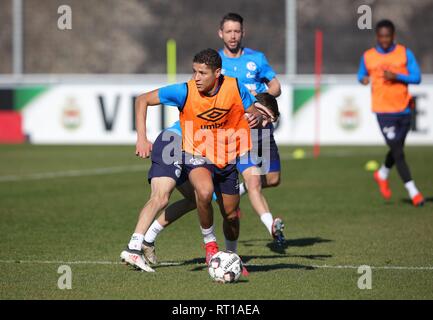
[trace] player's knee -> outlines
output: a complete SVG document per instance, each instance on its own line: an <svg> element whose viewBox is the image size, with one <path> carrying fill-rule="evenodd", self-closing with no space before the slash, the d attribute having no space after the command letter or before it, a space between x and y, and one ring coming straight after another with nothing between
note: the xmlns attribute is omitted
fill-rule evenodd
<svg viewBox="0 0 433 320"><path fill-rule="evenodd" d="M261 191L262 183L260 177L261 176L251 176L245 181L247 186L247 188L249 191L250 192L259 192Z"/></svg>
<svg viewBox="0 0 433 320"><path fill-rule="evenodd" d="M225 220L227 220L227 222L231 223L231 224L240 222L239 221L240 209L238 208L228 208L225 210L226 212Z"/></svg>
<svg viewBox="0 0 433 320"><path fill-rule="evenodd" d="M279 185L280 183L280 174L274 174L266 176L267 186L270 187L275 187Z"/></svg>
<svg viewBox="0 0 433 320"><path fill-rule="evenodd" d="M197 201L202 202L210 203L212 201L213 189L214 188L209 187L206 187L196 190L197 197Z"/></svg>
<svg viewBox="0 0 433 320"><path fill-rule="evenodd" d="M161 210L166 207L168 206L169 200L169 194L163 193L155 193L157 194L152 194L151 199L159 208Z"/></svg>

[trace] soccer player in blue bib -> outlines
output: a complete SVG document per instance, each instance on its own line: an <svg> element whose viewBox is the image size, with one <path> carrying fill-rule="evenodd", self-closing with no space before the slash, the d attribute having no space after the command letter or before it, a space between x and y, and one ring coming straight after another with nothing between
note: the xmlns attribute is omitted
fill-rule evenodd
<svg viewBox="0 0 433 320"><path fill-rule="evenodd" d="M228 13L222 19L220 23L219 35L225 46L218 51L222 59L222 73L228 76L235 77L254 95L267 93L274 97L278 97L281 93L281 86L274 71L263 53L242 46L242 41L245 34L242 17L235 13ZM264 130L258 129L255 136L253 133L253 145L256 144L255 151L263 147L262 152L269 155L257 163L258 156L253 150L248 156L247 160L238 164L238 170L242 174L244 181L240 186L240 194L248 193L250 202L269 232L278 244L282 245L285 241L282 231L285 226L280 218L274 219L271 213L267 202L262 193L262 188L278 186L280 182L280 173L281 167L278 149L273 136L273 126L270 122ZM266 167L262 175L256 173L259 166Z"/></svg>

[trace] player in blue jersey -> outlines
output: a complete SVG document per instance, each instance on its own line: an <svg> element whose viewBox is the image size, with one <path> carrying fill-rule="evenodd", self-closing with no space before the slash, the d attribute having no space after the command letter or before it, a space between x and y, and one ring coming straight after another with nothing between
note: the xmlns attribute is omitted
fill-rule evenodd
<svg viewBox="0 0 433 320"><path fill-rule="evenodd" d="M274 219L265 198L262 193L262 188L279 186L280 180L280 173L281 167L278 149L273 134L273 126L271 122L265 129L252 129L253 144L255 147L249 156L250 161L238 164L238 168L245 182L240 185L240 194L248 193L251 204L272 236L281 246L285 241L282 231L285 226L280 218ZM263 53L242 46L242 42L245 32L243 25L243 19L238 13L227 13L220 22L219 36L225 45L219 52L222 59L223 74L237 78L253 95L266 93L277 98L281 93L281 86L274 71ZM262 175L258 174L258 164L253 160L258 157L257 152L260 149L267 152L267 157L261 161L261 171ZM268 105L273 103L270 98L265 96L266 102L258 100L263 104Z"/></svg>
<svg viewBox="0 0 433 320"><path fill-rule="evenodd" d="M277 97L281 94L281 87L280 83L276 77L276 73L269 64L265 56L262 52L256 51L242 46L242 41L245 34L243 26L243 19L239 14L233 13L228 13L222 19L220 23L220 28L218 32L219 36L224 43L224 47L219 50L223 65L222 73L226 75L238 78L253 94L265 92Z"/></svg>

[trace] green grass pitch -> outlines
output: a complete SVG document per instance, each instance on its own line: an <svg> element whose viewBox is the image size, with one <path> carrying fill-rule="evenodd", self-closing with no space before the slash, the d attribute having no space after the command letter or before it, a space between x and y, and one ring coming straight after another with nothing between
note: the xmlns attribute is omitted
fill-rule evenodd
<svg viewBox="0 0 433 320"><path fill-rule="evenodd" d="M275 215L285 219L287 247L280 251L273 247L269 236L245 196L241 201L242 215L239 253L248 265L250 276L235 284L221 285L212 282L204 265L204 256L196 211L192 212L162 232L156 243L158 257L164 264L157 266L155 274L137 272L119 263L119 255L129 239L139 211L147 199L150 190L146 178L149 161L135 158L133 146L4 146L0 147L0 299L380 299L433 299L433 147L407 147L407 158L418 186L428 201L423 208L413 208L395 170L391 173L392 201L386 202L381 199L371 173L363 169L368 160L382 161L386 147L323 147L320 159L311 159L311 148L306 148L307 158L293 161L291 155L295 147L281 147L282 165L282 181L280 187L264 191ZM72 268L72 290L60 290L57 285L59 277L58 268L65 263ZM372 266L372 289L360 290L357 285L360 275L357 269L361 265ZM220 246L224 247L219 212L215 209L217 234ZM175 191L172 202L180 198Z"/></svg>

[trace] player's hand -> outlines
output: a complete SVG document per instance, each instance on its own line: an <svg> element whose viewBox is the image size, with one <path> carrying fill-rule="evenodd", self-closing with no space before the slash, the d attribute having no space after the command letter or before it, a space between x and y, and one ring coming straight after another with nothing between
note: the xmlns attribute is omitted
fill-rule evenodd
<svg viewBox="0 0 433 320"><path fill-rule="evenodd" d="M141 140L137 141L136 146L136 151L135 153L138 157L143 158L148 158L150 155L153 146L151 142L146 139L145 140Z"/></svg>
<svg viewBox="0 0 433 320"><path fill-rule="evenodd" d="M269 124L273 122L270 118L266 117L263 117L262 124L261 122L261 127L265 128L263 127L265 127Z"/></svg>
<svg viewBox="0 0 433 320"><path fill-rule="evenodd" d="M258 95L256 94L258 93L254 90L250 90L250 93L254 96Z"/></svg>
<svg viewBox="0 0 433 320"><path fill-rule="evenodd" d="M385 70L384 73L384 78L389 81L396 81L397 79L397 74L390 71Z"/></svg>
<svg viewBox="0 0 433 320"><path fill-rule="evenodd" d="M250 128L254 128L258 126L261 122L262 121L261 116L260 114L246 113L245 112L245 117L247 120Z"/></svg>
<svg viewBox="0 0 433 320"><path fill-rule="evenodd" d="M368 85L370 81L369 82L369 78L370 77L366 76L364 78L363 76L361 83L364 85Z"/></svg>
<svg viewBox="0 0 433 320"><path fill-rule="evenodd" d="M265 120L269 123L270 122L276 122L278 118L279 117L276 117L270 109L264 106L258 102L255 102L255 107L260 113L263 117L263 120Z"/></svg>

